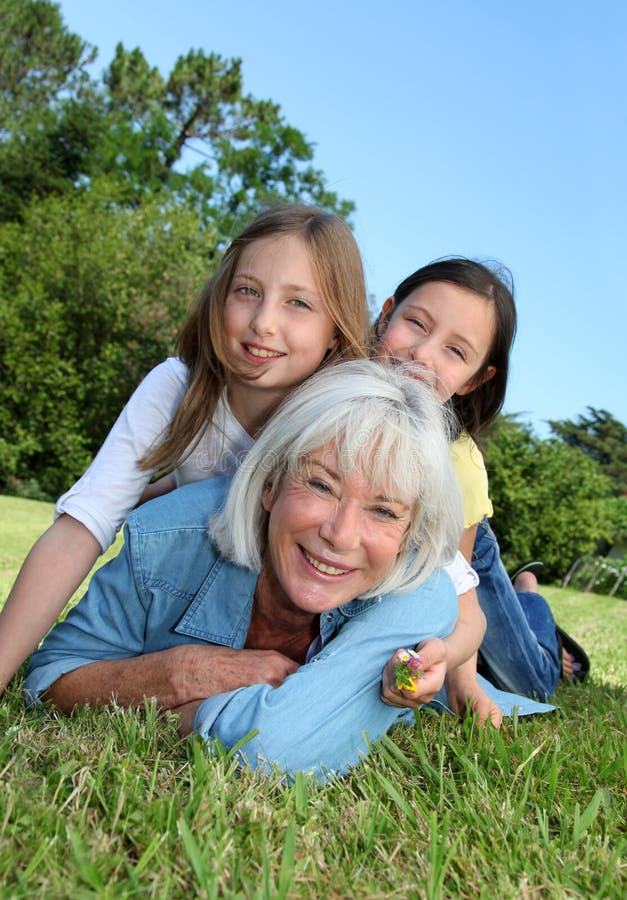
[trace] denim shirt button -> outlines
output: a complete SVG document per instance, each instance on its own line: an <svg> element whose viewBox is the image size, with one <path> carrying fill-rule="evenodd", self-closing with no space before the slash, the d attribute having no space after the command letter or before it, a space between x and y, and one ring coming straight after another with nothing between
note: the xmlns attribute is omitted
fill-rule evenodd
<svg viewBox="0 0 627 900"><path fill-rule="evenodd" d="M326 616L326 620L329 622L333 621L333 615L332 613L328 613Z"/></svg>

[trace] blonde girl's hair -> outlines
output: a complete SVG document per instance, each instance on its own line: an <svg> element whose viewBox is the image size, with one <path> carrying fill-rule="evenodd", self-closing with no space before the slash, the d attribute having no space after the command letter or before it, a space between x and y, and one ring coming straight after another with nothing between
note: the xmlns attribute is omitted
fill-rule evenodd
<svg viewBox="0 0 627 900"><path fill-rule="evenodd" d="M177 344L177 354L190 370L188 387L172 421L158 444L146 453L139 463L142 468L162 472L175 468L183 456L193 450L212 418L218 401L229 380L240 375L229 355L223 327L223 311L233 277L242 251L255 241L287 235L298 235L305 242L316 282L325 310L335 325L337 344L324 358L321 367L339 359L365 358L369 327L363 266L360 253L350 228L341 217L304 204L282 204L261 212L232 242L226 251L215 275L204 285L181 330Z"/></svg>

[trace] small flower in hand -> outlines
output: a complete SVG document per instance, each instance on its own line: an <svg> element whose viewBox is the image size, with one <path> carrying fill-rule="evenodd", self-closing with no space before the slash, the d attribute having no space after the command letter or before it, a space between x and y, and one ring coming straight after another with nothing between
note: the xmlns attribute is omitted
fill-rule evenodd
<svg viewBox="0 0 627 900"><path fill-rule="evenodd" d="M404 689L412 693L417 693L417 683L423 676L422 662L419 656L415 651L406 649L399 651L398 656L400 661L396 663L394 668L395 676L395 685L398 690Z"/></svg>

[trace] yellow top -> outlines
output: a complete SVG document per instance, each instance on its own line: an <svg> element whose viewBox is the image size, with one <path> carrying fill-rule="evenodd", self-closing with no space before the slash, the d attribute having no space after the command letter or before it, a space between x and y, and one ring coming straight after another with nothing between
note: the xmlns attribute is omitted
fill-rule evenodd
<svg viewBox="0 0 627 900"><path fill-rule="evenodd" d="M464 512L464 528L468 528L480 522L484 516L492 516L493 509L488 492L488 478L482 454L474 441L465 431L451 446L451 458L462 492Z"/></svg>

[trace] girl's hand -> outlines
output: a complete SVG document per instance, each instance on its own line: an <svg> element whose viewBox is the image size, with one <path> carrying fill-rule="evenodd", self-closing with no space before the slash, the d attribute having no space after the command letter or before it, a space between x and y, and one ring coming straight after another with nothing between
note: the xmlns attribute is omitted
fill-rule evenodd
<svg viewBox="0 0 627 900"><path fill-rule="evenodd" d="M503 712L478 683L474 672L471 678L460 668L450 671L446 678L446 688L448 704L453 711L463 718L468 714L476 714L478 723L484 725L488 720L498 729L503 721Z"/></svg>
<svg viewBox="0 0 627 900"><path fill-rule="evenodd" d="M192 733L193 725L198 708L202 704L203 700L194 700L177 707L173 707L171 711L179 716L179 721L177 726L180 737L187 737Z"/></svg>
<svg viewBox="0 0 627 900"><path fill-rule="evenodd" d="M164 495L176 489L176 480L174 472L166 475L154 482L147 484L143 491L137 504L136 508L151 500Z"/></svg>
<svg viewBox="0 0 627 900"><path fill-rule="evenodd" d="M382 701L388 705L403 708L418 708L433 699L443 685L446 672L447 655L446 646L443 641L437 638L430 638L416 646L422 665L423 675L417 682L417 691L413 692L403 688L396 688L396 678L395 667L401 660L400 654L404 651L400 648L390 659L383 670L380 697Z"/></svg>

